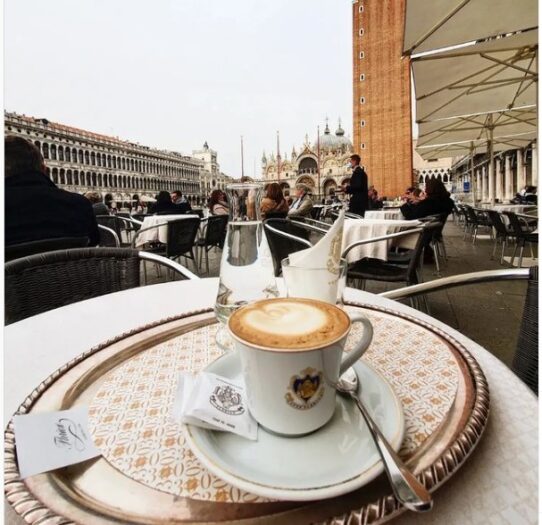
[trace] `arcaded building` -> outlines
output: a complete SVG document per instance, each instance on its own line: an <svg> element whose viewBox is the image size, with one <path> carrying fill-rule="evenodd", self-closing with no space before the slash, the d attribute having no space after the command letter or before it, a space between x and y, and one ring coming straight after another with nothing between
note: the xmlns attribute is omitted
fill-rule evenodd
<svg viewBox="0 0 542 525"><path fill-rule="evenodd" d="M369 184L375 186L381 195L393 196L402 194L413 181L413 166L410 81L408 58L402 58L403 27L406 0L353 0L353 150L360 155L369 178Z"/></svg>
<svg viewBox="0 0 542 525"><path fill-rule="evenodd" d="M161 190L170 191L181 190L192 203L204 202L205 198L199 182L208 174L203 160L176 152L156 149L116 138L91 132L57 123L51 122L43 118L35 118L13 113L5 113L5 135L18 135L34 143L41 151L45 160L48 175L55 184L66 190L81 193L91 190L99 192L106 202L114 202L118 208L127 207L138 201L153 197Z"/></svg>

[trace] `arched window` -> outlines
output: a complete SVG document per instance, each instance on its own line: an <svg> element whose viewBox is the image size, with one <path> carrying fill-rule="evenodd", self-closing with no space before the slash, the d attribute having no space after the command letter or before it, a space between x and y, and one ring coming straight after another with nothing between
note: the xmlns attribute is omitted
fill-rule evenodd
<svg viewBox="0 0 542 525"><path fill-rule="evenodd" d="M66 177L67 175L67 183L68 185L72 185L73 183L72 174L71 170L67 170Z"/></svg>
<svg viewBox="0 0 542 525"><path fill-rule="evenodd" d="M44 159L49 159L49 147L47 143L43 143L42 148L42 152Z"/></svg>
<svg viewBox="0 0 542 525"><path fill-rule="evenodd" d="M71 162L71 151L69 147L66 147L65 152L65 159L67 162Z"/></svg>
<svg viewBox="0 0 542 525"><path fill-rule="evenodd" d="M91 165L95 166L96 164L96 157L95 152L92 151L90 156L91 160Z"/></svg>
<svg viewBox="0 0 542 525"><path fill-rule="evenodd" d="M79 150L78 153L79 162L80 164L84 164L84 154L82 150Z"/></svg>
<svg viewBox="0 0 542 525"><path fill-rule="evenodd" d="M74 181L74 185L78 186L80 184L79 177L79 172L76 170L75 169L73 173Z"/></svg>
<svg viewBox="0 0 542 525"><path fill-rule="evenodd" d="M126 160L123 156L122 161L122 169L125 170L126 168Z"/></svg>
<svg viewBox="0 0 542 525"><path fill-rule="evenodd" d="M65 175L65 171L64 169L60 169L60 183L61 185L65 185L66 183Z"/></svg>
<svg viewBox="0 0 542 525"><path fill-rule="evenodd" d="M102 174L100 173L98 173L97 183L99 187L102 187L102 181L103 183Z"/></svg>
<svg viewBox="0 0 542 525"><path fill-rule="evenodd" d="M60 161L64 161L64 148L61 146L59 146L58 149L58 160Z"/></svg>
<svg viewBox="0 0 542 525"><path fill-rule="evenodd" d="M102 160L101 155L99 152L96 156L97 166L101 167L102 165Z"/></svg>
<svg viewBox="0 0 542 525"><path fill-rule="evenodd" d="M77 163L78 159L78 156L77 151L74 147L71 152L72 156L72 162Z"/></svg>
<svg viewBox="0 0 542 525"><path fill-rule="evenodd" d="M110 168L111 168L111 155L108 155L107 158L107 167Z"/></svg>
<svg viewBox="0 0 542 525"><path fill-rule="evenodd" d="M52 173L52 179L55 184L58 184L59 181L58 176L58 172L57 168L53 168Z"/></svg>
<svg viewBox="0 0 542 525"><path fill-rule="evenodd" d="M35 141L34 144L41 152L41 143L39 141Z"/></svg>
<svg viewBox="0 0 542 525"><path fill-rule="evenodd" d="M52 144L51 147L51 159L53 160L57 160L57 149L55 144Z"/></svg>
<svg viewBox="0 0 542 525"><path fill-rule="evenodd" d="M86 165L89 165L90 163L90 155L88 150L87 149L84 153L84 155L85 161L84 161Z"/></svg>

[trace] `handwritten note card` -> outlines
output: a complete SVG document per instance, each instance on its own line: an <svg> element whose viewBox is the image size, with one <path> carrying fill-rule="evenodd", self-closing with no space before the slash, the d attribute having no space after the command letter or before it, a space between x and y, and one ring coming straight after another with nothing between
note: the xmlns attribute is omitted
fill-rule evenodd
<svg viewBox="0 0 542 525"><path fill-rule="evenodd" d="M94 446L88 430L88 407L78 407L69 410L13 416L18 463L21 479L30 476L87 460L100 455L99 450Z"/></svg>

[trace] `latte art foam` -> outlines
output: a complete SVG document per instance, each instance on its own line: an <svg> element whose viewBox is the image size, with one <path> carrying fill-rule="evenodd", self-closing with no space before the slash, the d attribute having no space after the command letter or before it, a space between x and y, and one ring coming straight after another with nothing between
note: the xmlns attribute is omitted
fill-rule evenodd
<svg viewBox="0 0 542 525"><path fill-rule="evenodd" d="M283 351L316 348L330 343L346 334L350 325L350 320L347 314L331 304L307 299L281 298L264 300L242 308L233 313L229 321L229 328L236 337L252 345Z"/></svg>

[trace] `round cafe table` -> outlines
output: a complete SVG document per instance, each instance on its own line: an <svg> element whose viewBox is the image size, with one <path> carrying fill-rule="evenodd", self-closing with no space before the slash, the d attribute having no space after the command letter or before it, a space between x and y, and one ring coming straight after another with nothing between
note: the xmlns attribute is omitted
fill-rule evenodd
<svg viewBox="0 0 542 525"><path fill-rule="evenodd" d="M538 523L537 453L538 401L531 391L502 363L483 348L450 327L410 307L363 291L347 289L346 300L368 303L400 311L431 323L450 334L466 347L478 361L487 377L491 396L491 412L484 436L472 455L451 479L434 493L435 502L433 512L419 516L409 512L395 519L393 523L414 525L435 524L510 524L517 525ZM158 284L124 291L77 303L32 317L6 327L4 334L4 426L31 391L59 367L88 349L120 334L161 319L213 306L218 285L218 278ZM6 523L12 525L25 523L6 502Z"/></svg>

